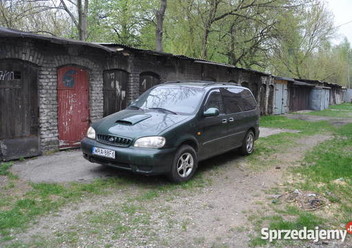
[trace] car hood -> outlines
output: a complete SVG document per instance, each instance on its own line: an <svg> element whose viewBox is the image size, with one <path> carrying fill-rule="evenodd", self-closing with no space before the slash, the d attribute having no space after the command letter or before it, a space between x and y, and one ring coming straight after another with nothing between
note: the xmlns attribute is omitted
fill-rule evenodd
<svg viewBox="0 0 352 248"><path fill-rule="evenodd" d="M191 117L187 115L178 115L166 113L155 111L131 110L124 110L105 117L93 125L95 129L97 134L101 134L116 135L131 138L135 138L145 136L149 136L158 135L165 130L170 127Z"/></svg>

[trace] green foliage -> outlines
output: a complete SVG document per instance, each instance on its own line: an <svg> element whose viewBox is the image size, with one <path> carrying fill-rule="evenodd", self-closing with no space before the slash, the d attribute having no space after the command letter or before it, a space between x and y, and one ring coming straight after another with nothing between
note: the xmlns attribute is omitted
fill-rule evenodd
<svg viewBox="0 0 352 248"><path fill-rule="evenodd" d="M332 14L320 0L310 0L306 1L298 0L250 0L228 1L221 0L191 1L175 0L168 1L164 21L163 40L164 52L211 60L223 63L227 63L241 67L269 72L275 75L297 78L314 79L351 86L351 75L352 54L350 45L347 39L340 44L335 46L331 44L330 40L334 33ZM89 0L87 19L87 40L92 42L117 43L148 49L155 49L156 43L156 10L160 4L160 0L111 0L107 1ZM23 30L72 38L78 38L77 21L78 11L77 6L68 0L58 1L0 1L0 25ZM67 5L68 11L63 6L63 2ZM69 10L72 15L68 15Z"/></svg>
<svg viewBox="0 0 352 248"><path fill-rule="evenodd" d="M157 2L156 0L151 1L143 0L125 0L123 1L119 0L105 1L91 0L89 5L90 11L90 15L88 16L89 30L89 36L88 38L90 41L111 42L138 47L151 48L152 50L156 46L150 47L150 39L154 41L154 36L150 37L150 34L155 34L155 26L153 22L154 18L154 7Z"/></svg>
<svg viewBox="0 0 352 248"><path fill-rule="evenodd" d="M272 73L295 78L326 80L327 75L322 68L317 68L317 64L316 58L321 53L321 49L328 44L334 32L332 16L321 1L315 0L308 2L297 9L290 9L283 11L278 26L278 35L273 45L274 46L271 63L273 67Z"/></svg>

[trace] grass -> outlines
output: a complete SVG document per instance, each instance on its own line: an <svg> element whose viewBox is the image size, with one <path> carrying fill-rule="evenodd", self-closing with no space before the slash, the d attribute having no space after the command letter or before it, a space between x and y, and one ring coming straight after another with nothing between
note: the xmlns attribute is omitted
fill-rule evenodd
<svg viewBox="0 0 352 248"><path fill-rule="evenodd" d="M327 109L320 111L315 111L307 113L305 114L319 116L340 117L347 118L352 118L352 104L350 103L343 103L345 104L336 105L332 105Z"/></svg>
<svg viewBox="0 0 352 248"><path fill-rule="evenodd" d="M345 110L352 111L352 103L344 103L342 104L336 105L332 105L328 108L330 109L334 109Z"/></svg>
<svg viewBox="0 0 352 248"><path fill-rule="evenodd" d="M337 203L337 210L333 218L329 219L331 223L337 225L351 221L352 211L352 204L350 200L352 197L351 186L352 188L352 124L347 124L337 130L335 138L325 142L317 146L311 151L306 154L304 165L293 170L293 173L300 174L305 180L300 186L306 190L312 190L324 195L333 203Z"/></svg>
<svg viewBox="0 0 352 248"><path fill-rule="evenodd" d="M294 119L290 119L286 117L282 116L265 116L260 119L260 126L264 127L277 128L290 129L294 130L298 130L301 132L296 135L302 136L311 135L313 135L319 133L326 132L330 132L335 130L336 129L332 126L326 121L310 122L302 120Z"/></svg>
<svg viewBox="0 0 352 248"><path fill-rule="evenodd" d="M288 208L288 210L280 213L282 215L267 216L262 218L261 224L271 230L299 230L305 227L308 229L313 229L317 226L321 226L324 225L324 219L318 217L311 213L302 211L298 209L294 208ZM251 247L262 246L269 244L268 240L264 240L259 237L255 237L251 239L249 244ZM270 244L270 248L278 242L279 247L283 243L291 243L283 240L275 240ZM261 227L256 229L257 233L260 233ZM290 241L293 243L294 241ZM263 223L266 222L266 224Z"/></svg>
<svg viewBox="0 0 352 248"><path fill-rule="evenodd" d="M27 191L20 195L14 194L12 192L17 191L20 186L14 183L14 186L9 189L5 190L4 194L0 194L0 215L0 241L8 240L12 238L11 234L11 230L16 229L22 230L26 228L31 220L37 216L45 214L49 212L58 210L60 207L69 202L74 202L81 199L81 197L93 194L103 194L109 188L120 184L121 182L117 179L110 179L108 180L97 180L90 184L79 184L77 183L66 186L58 184L41 183L37 184L29 184Z"/></svg>
<svg viewBox="0 0 352 248"><path fill-rule="evenodd" d="M9 171L9 170L13 164L12 162L9 162L5 163L0 163L0 175L3 176L7 176L11 174Z"/></svg>
<svg viewBox="0 0 352 248"><path fill-rule="evenodd" d="M291 133L285 132L270 136L262 138L256 141L256 152L247 158L251 165L252 169L257 170L263 170L269 167L281 164L279 160L278 162L272 155L283 152L297 145L296 140L300 138L320 133L326 133L324 134L334 133L337 129L326 121L313 122L309 122L302 120L292 119L282 116L263 116L260 120L260 126L263 127L275 128L288 129L299 131L298 133Z"/></svg>
<svg viewBox="0 0 352 248"><path fill-rule="evenodd" d="M148 224L148 214L140 214L142 207L140 203L150 202L164 195L172 197L177 196L177 190L184 190L193 191L211 184L210 180L205 180L203 175L196 175L193 180L180 184L172 184L158 177L146 177L131 175L127 175L124 177L119 177L95 180L90 183L72 183L68 184L48 183L27 183L20 180L9 172L9 169L14 163L2 163L0 169L1 175L10 178L6 184L1 186L0 197L0 247L3 241L7 243L6 247L27 247L25 246L39 247L35 243L44 244L40 237L34 240L30 245L15 241L9 242L13 239L15 234L23 232L28 228L30 223L38 217L50 213L57 211L66 204L78 202L84 199L89 199L96 195L104 195L113 194L118 189L129 188L132 184L136 189L137 195L133 196L126 195L126 199L120 199L123 203L113 215L120 219L122 224L117 223L113 232L113 238L117 240L120 236L133 231L129 226L136 226ZM57 238L55 242L59 242L64 241L73 244L77 243L76 234L79 230L72 231L68 232ZM109 222L115 219L107 215L105 220L100 213L93 213L92 218L96 220L97 224L101 229L104 221ZM92 228L91 232L100 233L99 228ZM123 224L126 219L131 220L125 225ZM136 202L140 204L133 204Z"/></svg>
<svg viewBox="0 0 352 248"><path fill-rule="evenodd" d="M262 126L300 130L302 133L289 135L285 134L275 135L271 136L259 143L259 152L262 145L264 150L266 149L280 151L280 146L292 143L298 137L303 137L319 133L330 133L334 137L318 145L310 151L306 153L301 165L290 170L292 177L300 179L290 184L286 184L285 192L288 186L290 190L298 189L308 191L315 192L329 200L329 208L324 208L316 212L306 212L290 205L284 204L271 204L273 212L277 214L266 216L257 216L250 221L254 223L260 223L257 233L260 234L260 228L265 226L271 229L300 229L305 226L309 229L318 226L323 226L327 229L337 229L351 220L352 212L352 191L350 190L352 186L352 124L348 124L338 128L332 126L325 122L308 122L300 120L293 120L278 116L263 117L261 121ZM338 117L345 117L352 114L352 104L333 105L329 110L319 112L319 115ZM258 236L253 236L250 243L251 246L263 246L268 245L267 241L262 239ZM285 241L278 241L269 246L286 247ZM262 154L258 153L259 158L268 152ZM337 109L339 114L335 114ZM279 189L275 189L276 194Z"/></svg>

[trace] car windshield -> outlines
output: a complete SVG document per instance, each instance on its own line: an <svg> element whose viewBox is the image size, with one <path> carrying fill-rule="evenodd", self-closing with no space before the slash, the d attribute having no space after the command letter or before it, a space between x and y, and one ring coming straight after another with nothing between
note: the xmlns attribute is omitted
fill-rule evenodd
<svg viewBox="0 0 352 248"><path fill-rule="evenodd" d="M137 100L130 105L131 108L149 109L153 109L167 113L180 114L191 114L195 112L199 105L204 94L204 88L181 86L160 86L162 87L157 87L150 90L141 95Z"/></svg>

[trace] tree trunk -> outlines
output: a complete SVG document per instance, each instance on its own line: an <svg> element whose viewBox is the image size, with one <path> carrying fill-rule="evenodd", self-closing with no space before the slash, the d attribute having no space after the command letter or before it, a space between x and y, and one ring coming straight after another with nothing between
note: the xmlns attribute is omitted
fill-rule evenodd
<svg viewBox="0 0 352 248"><path fill-rule="evenodd" d="M214 22L216 21L215 18L218 8L218 6L220 2L220 0L215 0L210 3L208 16L205 23L204 24L204 29L202 45L201 56L202 59L208 59L208 43L209 35L211 31L211 28Z"/></svg>
<svg viewBox="0 0 352 248"><path fill-rule="evenodd" d="M160 6L159 10L156 10L156 22L157 20L156 27L156 51L161 52L163 51L163 46L162 42L163 38L163 23L165 15L165 13L167 5L167 0L160 0L161 5Z"/></svg>
<svg viewBox="0 0 352 248"><path fill-rule="evenodd" d="M77 0L78 21L79 40L85 41L87 38L87 23L88 5L88 0L84 0L84 5L83 7L82 2L83 0Z"/></svg>
<svg viewBox="0 0 352 248"><path fill-rule="evenodd" d="M208 49L207 49L209 33L210 33L210 28L208 27L206 27L204 33L202 44L201 57L203 59L207 59L208 55Z"/></svg>

